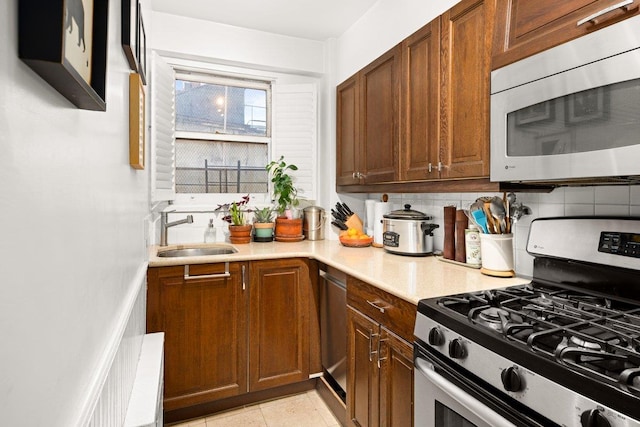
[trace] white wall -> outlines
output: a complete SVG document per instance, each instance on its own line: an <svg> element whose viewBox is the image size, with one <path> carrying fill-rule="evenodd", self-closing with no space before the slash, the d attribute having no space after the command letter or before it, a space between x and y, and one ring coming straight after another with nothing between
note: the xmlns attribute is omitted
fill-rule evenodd
<svg viewBox="0 0 640 427"><path fill-rule="evenodd" d="M162 53L168 53L191 59L199 59L220 64L244 66L255 69L291 72L306 75L321 75L324 71L323 52L324 46L322 42L285 36L247 29L164 13L153 12L154 29L151 39L151 47Z"/></svg>
<svg viewBox="0 0 640 427"><path fill-rule="evenodd" d="M120 2L110 1L107 91L107 112L94 112L77 109L17 58L17 0L0 2L0 140L1 236L0 294L0 426L73 426L87 417L116 346L137 292L146 257L143 219L147 214L147 172L134 171L128 164L128 69L120 43Z"/></svg>
<svg viewBox="0 0 640 427"><path fill-rule="evenodd" d="M365 15L342 35L337 39L336 70L337 84L343 81L386 51L460 1L460 0L426 1L416 0L379 0Z"/></svg>

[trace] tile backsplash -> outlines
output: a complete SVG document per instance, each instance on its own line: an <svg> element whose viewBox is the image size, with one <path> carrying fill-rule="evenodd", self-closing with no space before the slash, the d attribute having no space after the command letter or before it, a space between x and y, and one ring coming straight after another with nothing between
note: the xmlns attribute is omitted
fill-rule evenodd
<svg viewBox="0 0 640 427"><path fill-rule="evenodd" d="M521 218L516 224L514 232L514 250L516 273L521 276L531 276L533 269L533 257L526 252L526 243L530 224L533 219L540 217L575 216L640 216L640 186L619 185L613 186L565 187L555 189L549 193L516 193L518 201L531 208L532 214ZM444 237L443 207L452 205L465 210L480 196L503 196L497 193L428 193L416 194L406 193L404 194L389 194L390 209L401 209L404 204L411 204L413 209L423 212L433 217L433 221L441 226L434 233L434 250L442 250ZM380 194L370 194L369 198L380 200Z"/></svg>
<svg viewBox="0 0 640 427"><path fill-rule="evenodd" d="M527 277L532 275L533 267L533 258L525 251L530 222L534 219L540 217L575 216L640 216L640 186L619 185L610 186L564 187L555 189L549 193L516 193L518 201L531 208L532 214L521 218L515 226L514 233L514 254L516 271L518 275ZM465 210L480 196L503 196L499 193L389 193L390 210L400 209L406 204L433 217L433 221L441 226L434 231L434 250L442 250L444 237L443 207L452 205ZM169 222L184 218L189 213L194 215L194 223L169 228L169 244L202 242L205 229L210 219L214 219L218 241L225 241L228 232L226 223L222 221L222 213L212 211L211 207L184 206L169 214ZM365 220L365 198L380 200L381 194L338 194L338 198L346 203ZM337 234L328 223L325 239L337 239ZM324 206L327 216L331 206Z"/></svg>

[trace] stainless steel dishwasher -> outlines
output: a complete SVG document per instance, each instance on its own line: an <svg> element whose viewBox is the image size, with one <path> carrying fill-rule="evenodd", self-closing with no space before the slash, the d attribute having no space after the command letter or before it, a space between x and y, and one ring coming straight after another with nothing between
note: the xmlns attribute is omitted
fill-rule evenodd
<svg viewBox="0 0 640 427"><path fill-rule="evenodd" d="M320 317L321 339L321 358L324 376L328 383L344 402L346 397L346 365L347 328L346 319L347 315L346 296L346 274L334 268L322 265L320 272Z"/></svg>

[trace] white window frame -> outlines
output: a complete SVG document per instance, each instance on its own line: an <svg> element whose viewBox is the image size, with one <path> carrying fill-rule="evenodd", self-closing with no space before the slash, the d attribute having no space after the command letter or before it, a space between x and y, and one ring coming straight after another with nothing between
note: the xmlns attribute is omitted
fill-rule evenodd
<svg viewBox="0 0 640 427"><path fill-rule="evenodd" d="M225 142L237 142L267 144L268 150L267 162L271 158L272 150L272 118L273 106L272 87L273 79L256 77L250 78L242 78L219 73L214 70L200 71L195 71L175 65L175 80L181 80L213 84L265 90L267 94L267 100L266 105L267 135L263 137L259 136L233 135L229 134L185 131L175 131L175 139L195 139ZM176 203L188 203L205 204L214 203L219 204L226 203L230 200L238 200L247 193L176 193ZM268 183L269 191L262 193L251 193L252 198L259 203L269 203L272 184Z"/></svg>
<svg viewBox="0 0 640 427"><path fill-rule="evenodd" d="M238 87L265 90L267 94L266 101L266 125L267 133L265 137L255 136L221 134L175 130L176 139L197 139L221 141L236 142L251 142L271 144L273 100L272 95L272 81L267 79L243 79L235 77L230 77L217 73L213 70L207 73L203 72L194 72L176 67L175 79L203 83L214 84L224 86L234 86Z"/></svg>

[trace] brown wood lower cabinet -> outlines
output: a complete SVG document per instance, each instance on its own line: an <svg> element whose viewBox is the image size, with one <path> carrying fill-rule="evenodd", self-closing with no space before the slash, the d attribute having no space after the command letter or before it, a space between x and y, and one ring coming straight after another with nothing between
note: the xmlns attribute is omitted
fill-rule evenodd
<svg viewBox="0 0 640 427"><path fill-rule="evenodd" d="M165 411L173 411L243 394L308 380L310 372L310 345L317 340L317 332L309 327L314 311L310 297L312 293L308 261L303 259L283 259L278 260L224 263L148 268L147 332L165 331Z"/></svg>
<svg viewBox="0 0 640 427"><path fill-rule="evenodd" d="M251 278L249 328L250 332L249 343L250 352L249 369L250 374L249 391L255 391L304 380L309 378L309 298L311 290L309 284L309 270L305 262L294 259L286 259L278 261L252 261L250 272Z"/></svg>
<svg viewBox="0 0 640 427"><path fill-rule="evenodd" d="M349 426L370 427L386 426L409 427L413 425L413 349L407 334L412 335L409 326L415 322L415 306L385 293L365 283L349 278L347 283L348 313L348 333L347 358L348 362L347 395L347 421Z"/></svg>

